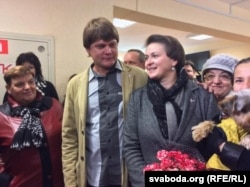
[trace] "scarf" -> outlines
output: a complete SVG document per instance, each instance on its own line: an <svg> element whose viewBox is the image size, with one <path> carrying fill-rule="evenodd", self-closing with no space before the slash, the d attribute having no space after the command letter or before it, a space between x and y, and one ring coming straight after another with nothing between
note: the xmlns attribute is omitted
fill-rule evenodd
<svg viewBox="0 0 250 187"><path fill-rule="evenodd" d="M172 105L177 118L177 124L179 124L181 118L182 112L182 111L178 105L175 101L176 96L182 89L186 84L188 81L188 76L184 69L182 69L175 83L170 89L166 90L158 81L150 79L148 79L147 86L147 94L151 103L153 104L153 110L155 115L156 115L160 129L164 138L168 139L168 126L167 121L166 110L165 106L166 102L170 102Z"/></svg>
<svg viewBox="0 0 250 187"><path fill-rule="evenodd" d="M36 101L30 105L25 107L21 106L16 107L12 108L12 116L22 117L22 121L16 133L15 134L10 147L12 149L19 150L33 146L37 147L41 147L41 146L44 141L44 133L41 122L40 117L40 111L41 103L40 101Z"/></svg>
<svg viewBox="0 0 250 187"><path fill-rule="evenodd" d="M47 86L47 84L45 80L41 79L37 80L39 79L36 79L36 87L37 91L38 91L44 96L45 95L44 90Z"/></svg>

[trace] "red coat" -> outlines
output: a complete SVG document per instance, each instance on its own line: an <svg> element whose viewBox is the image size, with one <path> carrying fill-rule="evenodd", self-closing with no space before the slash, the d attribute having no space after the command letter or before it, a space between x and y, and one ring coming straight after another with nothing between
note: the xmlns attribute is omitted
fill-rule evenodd
<svg viewBox="0 0 250 187"><path fill-rule="evenodd" d="M41 121L47 137L47 144L44 145L45 151L50 159L48 159L51 164L48 164L47 159L45 162L40 158L44 153L37 148L33 146L29 148L22 149L21 151L10 149L11 142L13 137L19 126L22 120L22 117L12 117L10 114L10 107L9 103L5 103L4 105L0 106L0 154L2 158L4 164L4 168L5 172L14 177L11 182L10 187L48 187L48 184L43 184L46 177L50 182L52 179L52 187L64 187L62 168L61 155L61 135L62 111L62 107L60 103L55 99L47 98L45 104L44 102L45 109L40 113L41 117ZM44 170L41 169L48 166L52 167L51 171L52 175L43 174ZM16 103L12 103L11 105L16 105Z"/></svg>

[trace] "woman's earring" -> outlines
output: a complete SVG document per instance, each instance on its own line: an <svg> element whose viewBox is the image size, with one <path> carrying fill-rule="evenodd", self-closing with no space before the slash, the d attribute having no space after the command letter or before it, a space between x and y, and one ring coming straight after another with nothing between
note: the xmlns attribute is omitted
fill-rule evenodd
<svg viewBox="0 0 250 187"><path fill-rule="evenodd" d="M172 65L171 70L174 71L176 70L174 65L173 67Z"/></svg>

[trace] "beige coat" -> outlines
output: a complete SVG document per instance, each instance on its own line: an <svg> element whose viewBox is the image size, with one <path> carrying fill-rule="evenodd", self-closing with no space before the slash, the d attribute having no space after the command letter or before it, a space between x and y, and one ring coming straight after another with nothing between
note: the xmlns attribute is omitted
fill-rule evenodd
<svg viewBox="0 0 250 187"><path fill-rule="evenodd" d="M86 187L86 173L85 150L85 129L87 114L87 106L88 80L88 76L89 68L81 73L77 75L69 82L67 87L63 118L62 137L62 153L63 169L65 185L67 187ZM124 104L123 111L125 117L126 108L130 93L135 89L140 87L146 84L147 78L147 74L142 70L138 68L133 66L129 66L120 62L122 67L122 84L123 100ZM124 180L124 178L127 178L126 172L123 172L123 181L123 187L127 186L127 180Z"/></svg>

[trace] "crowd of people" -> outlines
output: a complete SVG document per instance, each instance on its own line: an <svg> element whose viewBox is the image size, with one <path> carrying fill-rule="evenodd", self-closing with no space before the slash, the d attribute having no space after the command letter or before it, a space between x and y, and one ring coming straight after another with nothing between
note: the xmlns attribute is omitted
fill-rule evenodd
<svg viewBox="0 0 250 187"><path fill-rule="evenodd" d="M92 61L91 65L82 72L69 77L65 97L61 104L54 85L43 77L41 64L37 56L32 52L24 52L17 57L15 66L3 72L6 85L6 91L0 110L0 187L62 187L67 186L90 187L145 187L143 167L156 161L156 153L160 150L176 150L192 152L205 162L208 170L250 170L249 156L250 150L239 144L239 140L234 141L231 135L236 135L237 124L231 116L218 106L231 93L250 88L250 58L238 59L227 54L219 54L211 56L204 64L201 73L196 70L193 62L185 59L185 52L181 43L173 36L157 34L150 35L145 41L145 53L137 49L131 49L127 51L122 62L118 57L119 34L115 26L107 18L99 17L90 20L83 29L83 45ZM213 121L216 125L211 132L199 142L194 141L191 130L198 124L205 121Z"/></svg>

